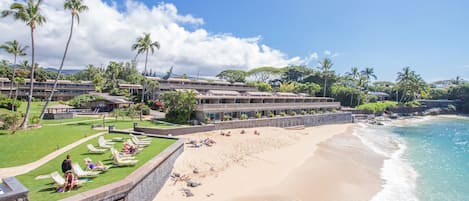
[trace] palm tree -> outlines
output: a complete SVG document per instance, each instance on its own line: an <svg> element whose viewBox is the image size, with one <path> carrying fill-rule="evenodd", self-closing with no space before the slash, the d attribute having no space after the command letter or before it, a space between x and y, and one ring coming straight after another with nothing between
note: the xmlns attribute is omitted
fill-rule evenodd
<svg viewBox="0 0 469 201"><path fill-rule="evenodd" d="M12 111L15 111L16 109L15 107L18 95L19 87L20 84L25 84L25 79L21 77L15 77L15 79L13 81L16 85L15 97L14 98L12 107Z"/></svg>
<svg viewBox="0 0 469 201"><path fill-rule="evenodd" d="M410 67L406 67L404 68L403 68L402 72L398 72L398 75L397 80L399 88L404 91L403 92L400 101L408 101L412 100L423 93L427 89L427 85L420 75L416 74L415 71L411 70Z"/></svg>
<svg viewBox="0 0 469 201"><path fill-rule="evenodd" d="M350 72L347 72L346 75L348 75L350 78L352 82L352 87L357 87L355 86L357 81L360 76L360 73L357 67L352 67ZM353 103L353 89L351 92L350 107L352 107Z"/></svg>
<svg viewBox="0 0 469 201"><path fill-rule="evenodd" d="M64 10L65 9L71 10L71 23L69 36L66 45L65 49L60 65L57 75L55 79L53 87L51 92L45 103L40 116L40 119L42 119L50 101L52 100L54 94L57 87L58 80L61 75L68 50L70 42L72 37L75 18L76 16L78 25L79 23L79 13L88 10L87 6L83 4L81 0L65 0L64 6Z"/></svg>
<svg viewBox="0 0 469 201"><path fill-rule="evenodd" d="M374 72L374 69L372 68L364 68L366 69L361 72L361 73L365 79L364 80L365 82L364 83L366 88L368 88L368 85L370 81L370 78L374 78L376 81L377 77Z"/></svg>
<svg viewBox="0 0 469 201"><path fill-rule="evenodd" d="M321 73L324 78L324 88L323 97L326 97L327 81L327 79L329 75L331 69L333 65L333 64L331 60L332 59L326 58L322 60L324 61L319 62L319 66L320 65L318 68L322 71Z"/></svg>
<svg viewBox="0 0 469 201"><path fill-rule="evenodd" d="M26 54L25 50L29 47L27 46L22 47L16 40L12 40L14 41L9 41L5 43L6 44L0 46L0 49L3 49L10 54L14 55L14 59L12 73L12 78L9 80L11 81L10 86L9 98L11 98L12 94L15 76L15 70L18 56L25 56Z"/></svg>
<svg viewBox="0 0 469 201"><path fill-rule="evenodd" d="M31 45L32 49L31 54L32 59L31 64L33 64L31 68L30 81L30 85L28 97L28 101L25 116L21 127L26 130L30 114L30 110L32 99L34 79L35 63L35 56L34 35L34 31L38 25L41 25L46 22L46 18L40 13L39 7L43 0L34 1L36 0L28 0L25 4L16 2L11 4L10 9L2 11L2 17L5 17L11 15L17 20L20 20L26 23L30 28L31 40Z"/></svg>
<svg viewBox="0 0 469 201"><path fill-rule="evenodd" d="M156 47L158 50L160 47L160 43L157 41L152 41L150 33L145 33L142 37L138 37L135 44L132 45L132 50L136 50L137 54L135 58L135 60L138 55L145 53L146 55L145 59L145 63L143 75L145 76L147 72L147 67L148 55L150 51L153 55ZM146 87L146 83L145 81L142 89L141 104L145 103L144 102L145 93ZM141 107L140 114L140 120L142 120L142 117L143 107Z"/></svg>

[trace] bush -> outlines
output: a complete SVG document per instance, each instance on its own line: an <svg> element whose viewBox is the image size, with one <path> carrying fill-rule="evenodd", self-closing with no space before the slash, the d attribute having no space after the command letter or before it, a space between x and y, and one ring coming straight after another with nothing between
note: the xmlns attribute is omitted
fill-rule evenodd
<svg viewBox="0 0 469 201"><path fill-rule="evenodd" d="M259 112L256 112L255 117L257 118L261 118L262 116L263 115Z"/></svg>
<svg viewBox="0 0 469 201"><path fill-rule="evenodd" d="M117 96L127 96L129 95L128 91L124 89L115 88L113 89L109 92L110 95Z"/></svg>
<svg viewBox="0 0 469 201"><path fill-rule="evenodd" d="M368 95L367 98L368 102L373 103L377 102L378 101L378 97L375 95Z"/></svg>
<svg viewBox="0 0 469 201"><path fill-rule="evenodd" d="M280 116L285 116L287 114L284 112L280 112Z"/></svg>
<svg viewBox="0 0 469 201"><path fill-rule="evenodd" d="M83 105L92 101L100 99L101 98L93 95L85 94L84 94L75 97L69 101L69 103L71 106L79 108L83 106Z"/></svg>
<svg viewBox="0 0 469 201"><path fill-rule="evenodd" d="M145 115L150 115L150 107L146 105L143 105L141 109L142 109L142 114Z"/></svg>
<svg viewBox="0 0 469 201"><path fill-rule="evenodd" d="M208 117L205 117L205 123L210 123L211 121L212 120Z"/></svg>
<svg viewBox="0 0 469 201"><path fill-rule="evenodd" d="M240 117L241 120L245 120L249 118L248 117L246 114L242 114Z"/></svg>
<svg viewBox="0 0 469 201"><path fill-rule="evenodd" d="M317 112L317 111L313 109L313 110L310 111L310 114L316 114Z"/></svg>
<svg viewBox="0 0 469 201"><path fill-rule="evenodd" d="M268 116L271 118L273 118L275 116L273 112L269 112Z"/></svg>
<svg viewBox="0 0 469 201"><path fill-rule="evenodd" d="M41 120L39 116L33 116L31 119L31 123L34 124L40 124Z"/></svg>
<svg viewBox="0 0 469 201"><path fill-rule="evenodd" d="M15 102L14 99L10 98L8 98L8 97L4 95L0 95L0 108L4 108L9 109L11 110L14 102ZM21 101L16 101L15 106L15 108L19 108L21 105Z"/></svg>
<svg viewBox="0 0 469 201"><path fill-rule="evenodd" d="M301 115L306 115L308 113L304 110L302 110L301 113Z"/></svg>
<svg viewBox="0 0 469 201"><path fill-rule="evenodd" d="M291 111L290 114L291 116L295 116L296 114L296 112L295 111Z"/></svg>
<svg viewBox="0 0 469 201"><path fill-rule="evenodd" d="M386 109L397 106L397 102L389 101L385 101L383 102L370 103L364 104L359 106L358 109L364 110L375 114L378 113L384 112Z"/></svg>
<svg viewBox="0 0 469 201"><path fill-rule="evenodd" d="M223 118L224 121L228 121L231 120L232 117L229 115L224 115Z"/></svg>
<svg viewBox="0 0 469 201"><path fill-rule="evenodd" d="M13 135L21 124L21 120L23 116L22 113L18 112L14 112L10 114L4 114L0 117L4 124L3 123L2 129L5 130L10 130Z"/></svg>

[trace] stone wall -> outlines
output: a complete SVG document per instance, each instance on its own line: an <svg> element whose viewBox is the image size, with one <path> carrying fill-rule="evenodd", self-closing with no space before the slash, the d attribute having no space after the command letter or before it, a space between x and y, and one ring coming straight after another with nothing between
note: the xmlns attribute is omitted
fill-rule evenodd
<svg viewBox="0 0 469 201"><path fill-rule="evenodd" d="M16 178L12 177L10 177L2 179L2 183L0 183L0 185L3 185L4 193L5 194L0 194L0 201L28 201L28 194L29 190L19 182Z"/></svg>
<svg viewBox="0 0 469 201"><path fill-rule="evenodd" d="M327 114L305 115L291 116L285 117L265 118L259 119L239 120L219 122L215 123L215 130L228 129L242 128L263 127L283 127L304 126L308 127L328 124L351 123L352 121L352 113L329 113Z"/></svg>
<svg viewBox="0 0 469 201"><path fill-rule="evenodd" d="M180 139L174 143L128 176L124 179L104 186L63 199L62 201L108 201L121 200L130 201L151 200L155 197L169 177L170 175L175 161L184 150L184 140Z"/></svg>
<svg viewBox="0 0 469 201"><path fill-rule="evenodd" d="M167 135L171 134L173 136L181 135L186 134L198 132L205 132L215 130L215 125L210 124L210 125L193 126L174 128L163 128L165 129L159 128L154 128L138 127L138 125L134 125L134 131L138 132L142 132L148 134Z"/></svg>

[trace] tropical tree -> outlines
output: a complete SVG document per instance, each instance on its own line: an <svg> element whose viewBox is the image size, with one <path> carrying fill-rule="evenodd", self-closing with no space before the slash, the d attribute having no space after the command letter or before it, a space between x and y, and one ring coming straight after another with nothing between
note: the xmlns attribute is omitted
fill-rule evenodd
<svg viewBox="0 0 469 201"><path fill-rule="evenodd" d="M64 64L67 54L71 39L73 34L73 30L75 18L77 19L77 23L78 25L80 21L79 14L80 13L89 9L88 8L87 6L83 4L81 0L65 0L64 7L64 9L67 9L71 11L71 23L69 35L65 48L65 49L59 68L57 75L54 81L54 84L52 90L45 103L41 113L39 117L43 119L44 114L49 103L52 99L56 90L58 81L63 69Z"/></svg>
<svg viewBox="0 0 469 201"><path fill-rule="evenodd" d="M182 91L166 92L161 95L162 100L165 106L166 112L166 119L171 122L183 124L188 122L191 116L194 111L196 104L196 93L191 90L187 91Z"/></svg>
<svg viewBox="0 0 469 201"><path fill-rule="evenodd" d="M256 82L267 82L279 77L283 74L283 69L279 68L271 67L258 67L260 68L256 68L249 70L246 75Z"/></svg>
<svg viewBox="0 0 469 201"><path fill-rule="evenodd" d="M321 70L321 74L324 78L324 82L323 97L326 97L327 81L328 78L331 72L331 69L333 65L332 60L328 58L324 58L320 63L319 61L319 67L317 67Z"/></svg>
<svg viewBox="0 0 469 201"><path fill-rule="evenodd" d="M278 90L280 91L278 92L294 92L296 84L295 82L292 82L288 83L281 83Z"/></svg>
<svg viewBox="0 0 469 201"><path fill-rule="evenodd" d="M11 81L10 86L9 98L11 98L12 94L15 76L15 70L18 56L25 56L26 54L26 52L25 52L28 47L29 46L21 46L18 41L14 40L13 41L9 41L5 43L6 44L0 46L0 49L4 49L7 53L12 54L14 57L13 68L12 72L12 76L10 80Z"/></svg>
<svg viewBox="0 0 469 201"><path fill-rule="evenodd" d="M350 72L347 72L346 74L350 80L351 82L351 86L349 87L356 88L357 83L358 82L360 77L360 73L357 67L352 67ZM350 94L350 106L354 105L353 104L353 91L351 91Z"/></svg>
<svg viewBox="0 0 469 201"><path fill-rule="evenodd" d="M368 88L368 85L371 80L371 78L377 79L377 77L374 72L374 69L372 68L364 68L366 69L361 72L361 73L363 77L364 81L364 83L363 83L365 88Z"/></svg>
<svg viewBox="0 0 469 201"><path fill-rule="evenodd" d="M21 3L15 2L11 4L10 9L2 11L2 18L7 16L12 15L14 19L23 21L30 27L31 41L31 64L31 68L30 83L30 87L28 97L28 101L26 111L23 122L21 126L25 130L27 127L30 114L30 110L32 99L34 79L35 65L35 55L34 36L34 32L37 26L41 25L46 22L46 18L41 14L39 8L43 0L34 1L36 0L29 0L25 3Z"/></svg>
<svg viewBox="0 0 469 201"><path fill-rule="evenodd" d="M245 82L247 73L245 71L241 70L225 70L216 75L217 78L225 80L231 83L238 82Z"/></svg>
<svg viewBox="0 0 469 201"><path fill-rule="evenodd" d="M428 90L428 86L425 82L420 75L416 74L415 71L411 70L410 67L405 67L402 71L397 73L398 76L396 81L398 82L398 87L401 92L402 90L400 101L407 102L407 101L411 101L418 97L419 96L424 96L425 94Z"/></svg>

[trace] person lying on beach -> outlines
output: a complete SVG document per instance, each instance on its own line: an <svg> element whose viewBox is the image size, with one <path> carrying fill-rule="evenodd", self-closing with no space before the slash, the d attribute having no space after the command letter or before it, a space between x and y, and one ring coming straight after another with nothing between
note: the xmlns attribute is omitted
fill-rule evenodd
<svg viewBox="0 0 469 201"><path fill-rule="evenodd" d="M131 145L127 144L129 143L124 143L123 150L122 152L125 153L130 154L134 154L137 148L135 146Z"/></svg>

